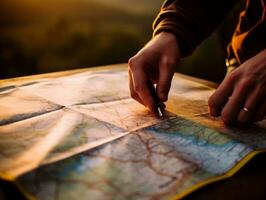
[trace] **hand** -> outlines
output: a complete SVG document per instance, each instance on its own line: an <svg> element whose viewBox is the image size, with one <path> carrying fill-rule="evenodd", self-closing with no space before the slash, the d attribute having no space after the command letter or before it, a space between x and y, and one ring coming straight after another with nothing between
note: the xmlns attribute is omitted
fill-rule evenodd
<svg viewBox="0 0 266 200"><path fill-rule="evenodd" d="M140 50L135 56L130 59L128 63L129 67L129 85L132 98L136 100L140 103L149 108L150 111L157 113L156 105L149 89L149 84L156 84L156 93L159 99L163 102L167 101L168 95L171 85L171 81L175 71L176 66L180 58L180 53L176 38L172 33L161 32L157 35Z"/></svg>
<svg viewBox="0 0 266 200"><path fill-rule="evenodd" d="M232 123L236 122L243 123L248 123L262 120L266 113L266 48L259 53L245 62L227 76L218 88L210 98L209 101L210 114L213 116L221 116L222 120L226 123Z"/></svg>

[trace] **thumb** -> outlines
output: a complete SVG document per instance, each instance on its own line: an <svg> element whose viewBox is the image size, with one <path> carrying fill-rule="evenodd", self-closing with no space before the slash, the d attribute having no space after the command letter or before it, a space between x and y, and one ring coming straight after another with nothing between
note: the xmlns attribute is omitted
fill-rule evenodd
<svg viewBox="0 0 266 200"><path fill-rule="evenodd" d="M158 98L159 96L160 101L164 102L168 100L168 95L171 85L172 78L174 74L175 70L175 65L168 62L164 63L162 63L159 67L159 76L158 83L156 87L156 91Z"/></svg>

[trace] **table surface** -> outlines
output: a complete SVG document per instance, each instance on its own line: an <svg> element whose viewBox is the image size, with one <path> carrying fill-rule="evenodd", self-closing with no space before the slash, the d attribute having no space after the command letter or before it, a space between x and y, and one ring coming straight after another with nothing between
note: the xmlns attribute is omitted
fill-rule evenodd
<svg viewBox="0 0 266 200"><path fill-rule="evenodd" d="M202 200L215 199L219 200L230 199L266 199L266 191L265 187L266 183L266 153L261 153L244 166L241 170L232 177L224 180L213 183L203 187L184 198L185 199ZM0 88L5 87L12 85L20 85L28 82L35 81L40 79L61 77L65 76L79 73L84 72L90 70L102 70L116 68L125 68L128 66L125 64L119 64L113 65L99 67L78 69L74 70L65 71L36 75L13 78L0 80ZM14 184L3 181L0 181L0 199L21 199L22 197L20 193L16 190ZM201 83L215 88L218 85L212 82L181 74L176 73L176 76L178 76Z"/></svg>

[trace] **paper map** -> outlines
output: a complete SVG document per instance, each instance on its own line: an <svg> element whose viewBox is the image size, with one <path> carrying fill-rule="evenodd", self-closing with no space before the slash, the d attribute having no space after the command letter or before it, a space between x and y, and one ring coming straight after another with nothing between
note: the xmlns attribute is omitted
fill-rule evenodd
<svg viewBox="0 0 266 200"><path fill-rule="evenodd" d="M258 123L247 129L233 128L226 127L219 119L210 118L208 114L207 100L214 90L202 84L177 76L173 80L165 119L160 119L150 113L141 105L130 98L127 83L127 69L106 69L97 71L90 71L65 77L42 80L0 89L0 177L5 180L14 181L21 191L30 199L47 199L51 200L68 199L125 199L179 199L196 189L206 184L232 175L251 158L260 151L264 151L266 147L266 120Z"/></svg>

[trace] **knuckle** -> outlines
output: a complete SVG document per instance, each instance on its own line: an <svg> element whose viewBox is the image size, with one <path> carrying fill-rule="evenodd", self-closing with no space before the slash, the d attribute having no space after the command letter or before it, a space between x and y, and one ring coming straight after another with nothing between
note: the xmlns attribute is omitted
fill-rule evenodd
<svg viewBox="0 0 266 200"><path fill-rule="evenodd" d="M164 57L164 59L162 59L162 62L163 66L167 67L168 68L174 67L176 64L176 60L170 57Z"/></svg>
<svg viewBox="0 0 266 200"><path fill-rule="evenodd" d="M254 85L254 79L250 78L244 78L244 80L243 78L239 84L242 89L245 89L250 87Z"/></svg>
<svg viewBox="0 0 266 200"><path fill-rule="evenodd" d="M130 70L131 68L131 70L136 68L136 67L142 63L141 59L139 57L135 56L131 57L128 61L128 66Z"/></svg>
<svg viewBox="0 0 266 200"><path fill-rule="evenodd" d="M135 57L131 57L128 61L128 64L129 68L130 68L135 65Z"/></svg>
<svg viewBox="0 0 266 200"><path fill-rule="evenodd" d="M228 76L228 79L231 81L233 81L239 77L239 74L237 70L232 71Z"/></svg>
<svg viewBox="0 0 266 200"><path fill-rule="evenodd" d="M253 82L252 77L246 77L244 78L243 78L241 82L245 85L248 85Z"/></svg>
<svg viewBox="0 0 266 200"><path fill-rule="evenodd" d="M221 117L223 121L227 124L229 124L233 122L233 120L230 114L231 113L226 110L223 110L221 114Z"/></svg>

